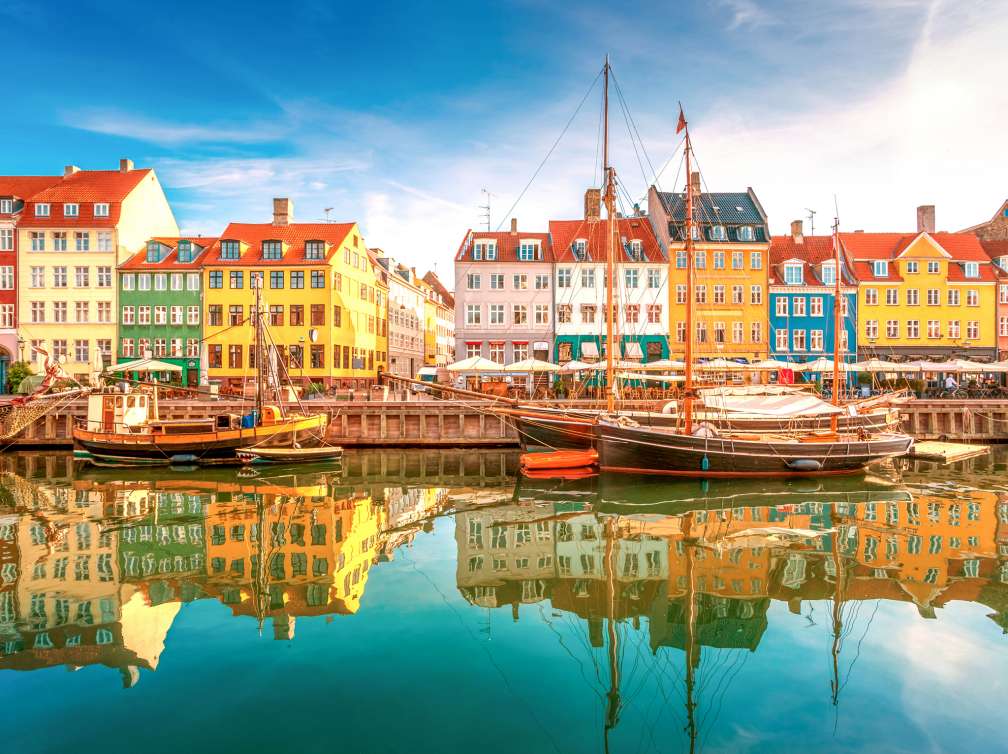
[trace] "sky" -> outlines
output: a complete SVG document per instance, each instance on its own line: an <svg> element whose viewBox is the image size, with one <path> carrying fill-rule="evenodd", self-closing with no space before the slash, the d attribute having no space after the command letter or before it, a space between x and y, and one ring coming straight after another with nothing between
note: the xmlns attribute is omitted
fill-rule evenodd
<svg viewBox="0 0 1008 754"><path fill-rule="evenodd" d="M706 190L755 190L776 234L814 209L816 232L827 232L838 209L842 229L914 231L917 205L936 204L938 229L955 230L989 219L1008 195L1008 0L717 0L658 3L456 2L367 3L131 2L0 0L0 46L17 83L8 83L0 128L0 174L59 174L66 163L94 169L116 167L121 156L156 169L184 233L219 234L229 221L268 222L274 195L293 198L296 220L360 221L366 241L421 271L432 268L451 281L451 260L467 230L483 226L487 189L493 229L516 217L522 230L545 230L547 220L581 217L584 189L599 182L600 71L607 53L611 60L610 142L624 209L644 200L649 185L681 190L681 139L674 134L680 101L685 109Z"/></svg>

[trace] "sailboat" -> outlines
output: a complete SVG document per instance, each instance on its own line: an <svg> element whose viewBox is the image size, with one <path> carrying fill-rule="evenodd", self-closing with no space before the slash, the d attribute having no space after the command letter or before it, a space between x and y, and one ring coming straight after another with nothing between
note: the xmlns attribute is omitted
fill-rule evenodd
<svg viewBox="0 0 1008 754"><path fill-rule="evenodd" d="M833 390L829 432L762 433L732 429L725 430L706 422L694 423L694 405L697 397L693 365L694 315L694 187L691 178L692 147L687 120L681 107L675 133L685 132L685 243L687 286L685 325L684 392L681 427L646 427L631 418L613 414L613 398L611 389L608 396L609 415L601 416L593 425L600 470L611 472L696 477L768 477L824 475L860 472L872 462L907 454L914 439L901 433L870 433L861 427L857 432L839 432L839 390ZM606 202L609 236L609 282L606 293L606 306L612 308L612 250L614 219L614 172L606 154ZM840 257L836 223L833 235L836 268L834 306L835 331L839 333L841 320ZM834 338L833 385L839 385L840 337ZM607 355L607 384L613 385L612 348Z"/></svg>
<svg viewBox="0 0 1008 754"><path fill-rule="evenodd" d="M265 326L261 289L256 285L252 324L254 329L256 361L256 391L254 411L243 416L229 413L195 419L170 419L160 417L157 384L150 384L123 391L108 386L89 394L87 418L75 422L72 431L75 459L97 465L114 466L147 466L227 464L240 462L238 451L244 448L271 448L314 447L323 444L329 418L326 413L288 413L281 399L281 381L272 344ZM268 403L267 388L272 394Z"/></svg>
<svg viewBox="0 0 1008 754"><path fill-rule="evenodd" d="M752 432L815 432L827 430L863 433L876 433L897 430L901 421L899 412L893 408L894 396L886 395L846 403L842 408L799 388L781 385L702 388L693 391L690 400L693 419L719 430L730 429ZM596 440L594 427L600 416L612 415L616 409L615 398L614 347L606 347L606 407L602 408L515 405L499 412L508 415L515 426L523 448L578 449L594 447ZM606 311L613 312L616 241L615 205L616 183L615 169L609 164L608 100L610 65L607 57L603 71L603 176L606 211L605 247L607 264ZM619 410L620 416L649 428L674 428L682 426L687 409L683 402L671 401L660 410ZM606 316L606 343L614 344L614 316ZM692 369L691 330L686 361ZM692 308L692 296L687 296L687 305ZM688 130L683 118L681 130ZM687 154L687 180L690 174ZM689 235L688 244L692 247L693 239Z"/></svg>

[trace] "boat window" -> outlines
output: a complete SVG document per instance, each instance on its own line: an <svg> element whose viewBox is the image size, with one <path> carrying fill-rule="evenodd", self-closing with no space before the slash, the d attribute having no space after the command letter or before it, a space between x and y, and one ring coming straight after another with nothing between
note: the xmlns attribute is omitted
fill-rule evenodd
<svg viewBox="0 0 1008 754"><path fill-rule="evenodd" d="M128 408L132 408L136 406L136 401L135 397L132 396L127 399L127 406Z"/></svg>
<svg viewBox="0 0 1008 754"><path fill-rule="evenodd" d="M115 400L115 404L117 408L122 408L123 404L123 400L122 396L118 396Z"/></svg>

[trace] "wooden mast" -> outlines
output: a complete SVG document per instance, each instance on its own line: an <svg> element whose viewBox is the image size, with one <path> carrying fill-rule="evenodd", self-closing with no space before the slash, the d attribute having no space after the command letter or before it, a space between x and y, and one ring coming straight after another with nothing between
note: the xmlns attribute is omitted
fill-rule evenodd
<svg viewBox="0 0 1008 754"><path fill-rule="evenodd" d="M264 392L264 377L267 373L265 366L266 355L264 354L261 315L261 287L255 283L255 311L253 317L253 325L255 329L256 370L256 423L260 424L262 420L262 412ZM252 281L256 280L253 275Z"/></svg>
<svg viewBox="0 0 1008 754"><path fill-rule="evenodd" d="M608 110L609 59L607 54L604 67L603 110L603 128L604 198L607 212L606 231L606 299L605 303L606 333L606 406L609 413L614 412L614 361L613 357L614 345L614 314L613 310L614 260L614 178L613 171L609 163Z"/></svg>
<svg viewBox="0 0 1008 754"><path fill-rule="evenodd" d="M683 400L684 428L687 435L692 433L694 385L693 378L693 351L694 325L693 321L694 281L693 201L693 191L691 165L691 144L688 126L682 109L680 109L680 122L685 132L685 162L686 184L685 219L685 242L687 277L686 293L684 375L684 396ZM671 269L674 261L669 259Z"/></svg>
<svg viewBox="0 0 1008 754"><path fill-rule="evenodd" d="M839 407L840 382L839 382L841 346L842 309L841 304L841 267L840 262L841 258L838 237L838 218L834 221L833 234L833 241L835 276L834 301L833 311L834 319L834 342L832 403ZM831 433L836 434L838 430L838 418L835 413L831 418Z"/></svg>

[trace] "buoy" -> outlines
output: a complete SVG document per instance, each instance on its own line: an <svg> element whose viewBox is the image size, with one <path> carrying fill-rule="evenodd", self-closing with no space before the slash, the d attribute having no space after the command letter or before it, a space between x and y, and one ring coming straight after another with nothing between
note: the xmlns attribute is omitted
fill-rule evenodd
<svg viewBox="0 0 1008 754"><path fill-rule="evenodd" d="M706 454L702 457L701 466L701 470L705 471L709 470L710 466L709 460Z"/></svg>

